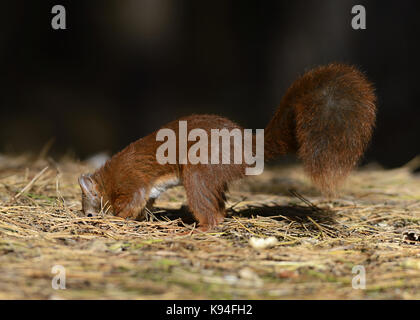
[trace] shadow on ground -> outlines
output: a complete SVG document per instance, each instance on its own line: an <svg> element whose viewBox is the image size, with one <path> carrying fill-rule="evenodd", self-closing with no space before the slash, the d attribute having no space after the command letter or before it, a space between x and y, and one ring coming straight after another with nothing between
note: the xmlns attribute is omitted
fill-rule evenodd
<svg viewBox="0 0 420 320"><path fill-rule="evenodd" d="M311 219L319 223L327 223L333 225L337 223L334 217L335 213L326 208L322 208L315 206L285 205L278 205L274 204L272 205L263 205L242 207L237 209L233 206L227 209L226 217L229 218L233 217L250 218L259 216L262 217L269 217L278 220L289 220L302 223L307 222ZM162 219L176 220L179 219L185 224L193 224L195 221L191 212L189 211L188 206L184 205L178 209L156 208L155 214L157 218Z"/></svg>

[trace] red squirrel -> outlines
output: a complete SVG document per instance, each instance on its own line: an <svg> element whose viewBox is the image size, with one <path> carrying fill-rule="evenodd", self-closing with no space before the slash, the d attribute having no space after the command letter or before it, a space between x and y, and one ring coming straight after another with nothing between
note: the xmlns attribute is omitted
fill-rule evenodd
<svg viewBox="0 0 420 320"><path fill-rule="evenodd" d="M296 153L314 184L324 193L333 194L361 157L370 139L376 116L376 98L373 86L359 70L352 66L334 63L312 69L296 80L287 91L275 113L264 132L264 160L291 153ZM156 140L157 130L129 145L114 156L92 174L83 175L78 179L82 192L82 209L86 216L94 216L104 208L110 209L118 217L145 220L147 209L160 194L169 187L182 184L185 189L189 208L202 230L210 229L224 220L226 195L229 183L244 176L245 164L179 164L159 164L156 158L157 148L163 143ZM214 115L191 115L172 122L162 127L172 129L178 133L179 120L188 121L188 131L199 127L209 133L211 129L243 129L235 123L225 118Z"/></svg>

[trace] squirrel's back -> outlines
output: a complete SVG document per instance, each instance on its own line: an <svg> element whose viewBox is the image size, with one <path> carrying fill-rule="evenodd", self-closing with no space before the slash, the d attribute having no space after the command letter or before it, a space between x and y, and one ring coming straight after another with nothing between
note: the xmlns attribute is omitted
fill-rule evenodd
<svg viewBox="0 0 420 320"><path fill-rule="evenodd" d="M285 94L274 116L265 129L265 155L266 159L282 154L297 152L298 156L303 162L306 170L315 184L323 191L327 193L334 193L339 183L343 181L362 155L370 139L376 116L375 96L373 87L363 74L354 67L342 64L329 64L309 71L295 81Z"/></svg>

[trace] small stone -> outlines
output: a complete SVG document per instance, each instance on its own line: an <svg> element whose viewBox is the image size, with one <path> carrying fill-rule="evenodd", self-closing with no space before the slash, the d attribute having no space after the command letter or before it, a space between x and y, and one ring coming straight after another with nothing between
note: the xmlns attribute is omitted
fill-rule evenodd
<svg viewBox="0 0 420 320"><path fill-rule="evenodd" d="M263 238L251 237L249 240L249 244L255 249L260 250L272 247L278 244L278 242L277 238L273 237Z"/></svg>

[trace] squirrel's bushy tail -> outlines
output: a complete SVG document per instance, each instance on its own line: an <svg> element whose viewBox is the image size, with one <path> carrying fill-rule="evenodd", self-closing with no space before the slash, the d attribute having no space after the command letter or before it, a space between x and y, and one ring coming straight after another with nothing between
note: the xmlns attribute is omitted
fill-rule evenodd
<svg viewBox="0 0 420 320"><path fill-rule="evenodd" d="M269 159L282 154L297 152L299 158L303 161L305 169L316 186L322 191L328 194L334 194L339 184L345 179L362 155L370 139L376 116L375 97L373 86L360 71L351 66L340 64L331 64L316 68L306 73L293 83L284 96L278 109L265 130L265 158Z"/></svg>

